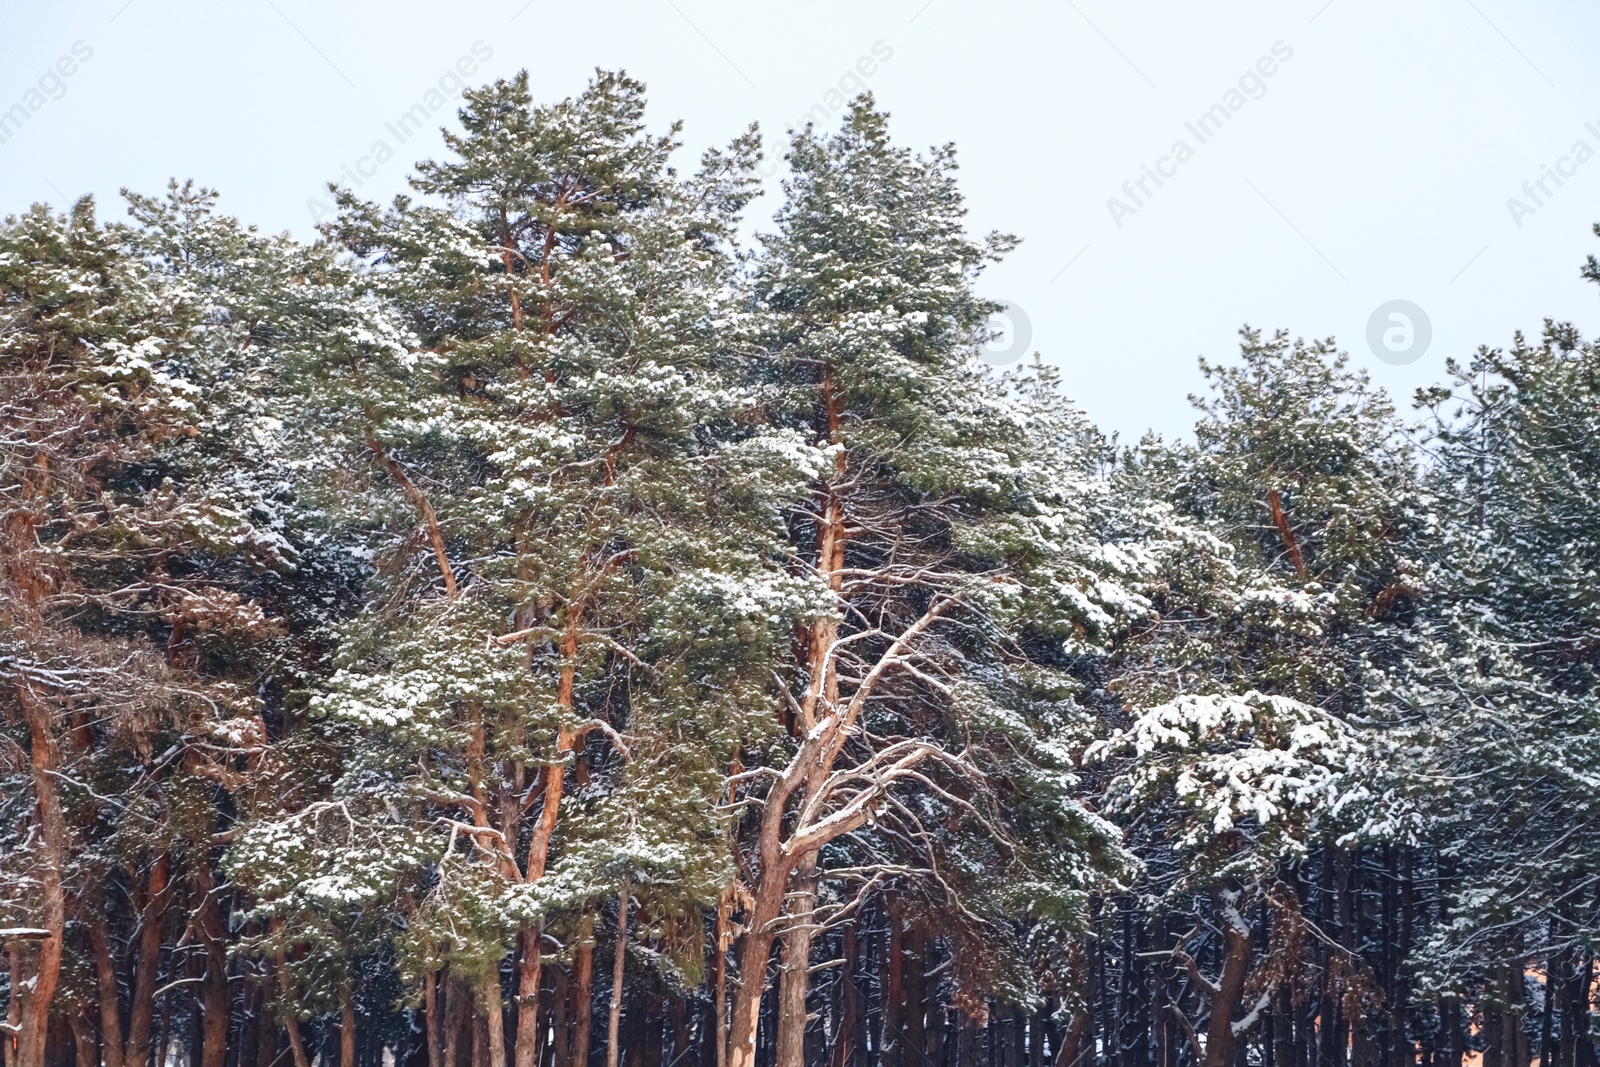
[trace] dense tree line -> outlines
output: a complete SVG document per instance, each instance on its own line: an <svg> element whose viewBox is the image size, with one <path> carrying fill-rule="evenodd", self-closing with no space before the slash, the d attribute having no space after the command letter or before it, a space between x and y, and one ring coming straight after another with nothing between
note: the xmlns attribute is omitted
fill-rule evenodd
<svg viewBox="0 0 1600 1067"><path fill-rule="evenodd" d="M337 190L338 213L312 245L241 225L192 184L128 198L127 222L39 206L0 225L0 987L5 1067L425 1067L1464 1067L1598 1067L1592 1025L1600 915L1600 351L1567 324L1470 357L1402 412L1335 348L1245 329L1239 359L1208 365L1193 439L1121 446L1097 432L1044 364L998 374L977 358L995 308L973 284L1016 240L968 235L950 147L918 155L895 146L869 96L856 101L839 130L793 133L782 207L753 247L739 237L761 152L755 128L680 172L675 134L646 131L642 85L603 71L574 99L536 107L524 76L468 92L444 160L419 163L410 195L383 207Z"/></svg>

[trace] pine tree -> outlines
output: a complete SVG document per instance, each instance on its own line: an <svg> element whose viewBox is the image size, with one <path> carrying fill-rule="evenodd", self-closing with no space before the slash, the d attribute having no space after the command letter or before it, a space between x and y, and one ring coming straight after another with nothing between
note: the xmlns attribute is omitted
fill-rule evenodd
<svg viewBox="0 0 1600 1067"><path fill-rule="evenodd" d="M1137 633L1119 652L1117 691L1133 721L1095 752L1128 758L1110 787L1113 810L1141 814L1156 831L1141 850L1153 866L1152 905L1157 912L1183 913L1199 893L1221 927L1221 966L1215 979L1202 975L1193 959L1204 922L1176 942L1172 951L1206 995L1207 1040L1187 1028L1195 1057L1212 1067L1230 1063L1236 1035L1255 1023L1283 985L1298 983L1297 936L1260 947L1249 914L1266 905L1280 934L1305 922L1279 873L1321 846L1352 845L1381 803L1368 787L1372 720L1386 715L1368 704L1370 675L1395 656L1396 631L1420 590L1417 540L1430 524L1409 446L1388 400L1327 341L1310 344L1244 330L1240 366L1202 365L1214 394L1193 400L1202 412L1194 445L1167 449L1149 440L1131 454L1118 482L1147 503L1127 516L1165 562L1159 624Z"/></svg>
<svg viewBox="0 0 1600 1067"><path fill-rule="evenodd" d="M1436 416L1437 467L1433 487L1441 504L1464 519L1445 528L1432 553L1429 602L1406 660L1386 678L1383 696L1397 708L1398 726L1389 765L1406 798L1391 818L1419 838L1435 842L1456 873L1446 920L1433 929L1421 953L1425 989L1451 995L1474 989L1485 1003L1490 1053L1511 1064L1528 1062L1523 960L1549 960L1543 995L1552 1008L1560 1002L1562 1054L1593 1062L1573 990L1582 982L1579 961L1600 930L1596 891L1595 742L1600 726L1596 673L1595 552L1590 521L1596 497L1596 375L1600 354L1569 325L1548 323L1537 346L1518 338L1511 350L1482 350L1467 364L1450 363L1453 384L1421 392L1419 398Z"/></svg>
<svg viewBox="0 0 1600 1067"><path fill-rule="evenodd" d="M238 763L266 742L261 701L250 678L284 651L277 605L299 560L294 518L269 491L275 463L240 461L245 440L273 445L258 392L222 313L229 287L251 272L232 261L253 239L228 221L209 221L212 193L174 186L165 199L129 196L135 226L101 225L87 198L59 218L40 205L0 231L5 328L6 484L12 487L5 528L5 675L10 723L19 710L33 753L33 784L6 793L37 812L37 836L6 851L7 886L23 890L8 906L42 917L48 934L22 1014L19 1063L38 1063L69 916L87 939L72 958L92 960L91 974L74 972L67 1009L79 1041L114 1067L145 1058L152 1037L152 998L166 913L185 890L201 895L195 919L206 950L203 1062L214 1067L224 1054L227 994L224 900L211 894L216 813L211 793L238 788ZM129 1021L121 1023L115 922L120 892L131 894L142 930L132 956ZM193 257L214 254L212 276Z"/></svg>
<svg viewBox="0 0 1600 1067"><path fill-rule="evenodd" d="M771 946L784 926L776 1056L781 1067L797 1067L804 1055L805 1003L818 896L831 852L852 868L858 891L829 909L843 921L885 880L939 886L944 853L938 820L975 825L1004 856L1014 839L984 767L987 745L1038 748L1040 727L1018 715L1030 663L1011 643L1027 628L1086 649L1110 638L1138 599L1103 581L1075 501L1046 472L1058 445L986 378L974 355L993 307L971 291L978 269L1015 243L1003 235L970 241L948 146L922 158L890 145L885 117L865 95L854 102L835 136L804 129L792 139L787 197L760 266L756 289L773 338L766 408L774 424L800 432L827 460L790 522L794 566L825 585L831 602L801 634L784 719L792 740L749 777L760 811L740 838L748 894L729 1046L732 1067L750 1065ZM1046 880L1052 896L1078 893L1119 862L1103 825L1057 793L1055 839L1068 854Z"/></svg>
<svg viewBox="0 0 1600 1067"><path fill-rule="evenodd" d="M383 518L372 539L380 564L367 611L345 634L339 669L313 709L360 732L355 753L328 803L353 808L364 846L316 844L330 872L283 889L273 910L331 878L409 916L407 973L430 973L443 961L475 984L489 1027L492 1064L503 1064L500 960L517 950L515 1063L532 1067L544 926L614 891L623 844L601 828L629 824L630 840L654 841L655 869L676 855L689 886L705 860L682 847L716 832L721 775L753 709L770 720L762 658L812 594L778 568L777 502L803 477L784 442L755 438L737 422L746 402L730 376L743 317L731 282L735 217L753 190L754 134L707 154L697 175L682 179L666 165L675 143L644 132L642 86L622 75L599 73L584 94L551 107L532 107L525 76L467 93L462 134L446 134L455 159L421 164L415 184L428 202L400 198L385 212L343 193L334 235L359 261L285 354L317 406L325 455L368 458L349 501ZM628 753L636 748L672 765L685 802L666 812L629 785ZM319 835L317 823L262 827L250 843L252 867L268 863L274 834ZM616 795L585 814L563 853L561 813L573 797Z"/></svg>

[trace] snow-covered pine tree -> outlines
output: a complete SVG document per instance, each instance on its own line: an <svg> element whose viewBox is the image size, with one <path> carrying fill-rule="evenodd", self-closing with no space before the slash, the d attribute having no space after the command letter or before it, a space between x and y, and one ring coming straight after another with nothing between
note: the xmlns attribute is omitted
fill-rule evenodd
<svg viewBox="0 0 1600 1067"><path fill-rule="evenodd" d="M1374 799L1361 781L1371 718L1363 687L1374 665L1394 655L1393 622L1411 610L1418 583L1418 538L1429 526L1412 455L1389 401L1328 342L1292 342L1281 331L1269 340L1246 328L1238 367L1201 364L1214 393L1194 401L1202 412L1194 445L1166 448L1150 440L1130 454L1118 482L1143 503L1126 514L1166 559L1164 590L1155 599L1161 621L1137 634L1120 650L1115 690L1134 722L1096 753L1124 755L1130 761L1110 786L1113 811L1144 813L1153 834L1139 849L1152 863L1153 908L1183 915L1208 894L1223 944L1216 978L1195 974L1210 1021L1205 1040L1189 1028L1195 1057L1214 1067L1230 1063L1236 1036L1254 1024L1300 964L1284 957L1285 942L1259 947L1248 913L1270 906L1279 935L1299 924L1298 903L1278 880L1282 867L1352 834L1369 818ZM1190 965L1209 936L1204 921L1173 946L1174 958Z"/></svg>
<svg viewBox="0 0 1600 1067"><path fill-rule="evenodd" d="M224 292L251 288L247 232L209 217L211 193L175 186L166 198L129 197L135 225L102 225L87 198L59 217L41 206L0 226L0 292L5 436L0 451L6 491L3 671L9 725L23 724L32 754L32 785L14 780L4 794L34 832L4 848L5 908L39 920L49 933L23 1003L18 1063L38 1064L68 916L75 920L66 1010L80 1050L114 1067L144 1059L152 1051L154 995L167 916L179 907L189 914L204 954L200 1062L216 1067L227 1051L229 896L217 892L213 856L223 795L239 795L248 765L259 761L267 744L261 695L285 654L282 606L293 594L297 521L272 493L276 441L241 333L226 318Z"/></svg>
<svg viewBox="0 0 1600 1067"><path fill-rule="evenodd" d="M468 92L448 161L421 163L414 184L424 201L401 197L386 211L342 193L332 234L359 263L286 352L321 431L322 462L351 519L368 511L377 568L366 612L346 631L339 669L313 709L360 732L354 753L319 820L263 825L241 844L241 861L261 870L282 834L309 838L320 871L281 872L281 904L316 890L407 912L404 970L425 987L442 961L472 984L488 1024L491 1065L504 1067L501 959L516 951L514 1063L531 1067L538 1042L537 998L546 925L581 916L615 889L618 864L652 841L654 878L679 861L681 885L700 885L721 859L688 848L718 823L722 777L749 720L773 721L767 655L816 596L808 581L782 572L782 504L802 489L812 456L783 435L754 435L739 422L747 402L731 375L747 314L732 280L736 216L754 189L755 135L707 153L697 174L683 178L667 165L675 142L645 132L643 86L623 75L600 72L578 97L534 108L524 75ZM634 748L673 766L679 804L647 804L623 767ZM563 806L617 790L592 826L629 825L628 841L580 826L563 855ZM327 836L348 814L356 842Z"/></svg>
<svg viewBox="0 0 1600 1067"><path fill-rule="evenodd" d="M732 1067L750 1067L773 940L783 934L776 1051L779 1067L797 1067L803 1060L810 949L831 848L843 858L856 845L852 890L829 911L846 922L865 895L892 881L938 888L940 864L965 862L957 849L945 855L939 821L979 827L1010 860L1013 836L984 767L986 746L1010 747L1059 776L1059 764L1038 751L1044 726L1021 715L1031 663L1012 641L1026 630L1083 648L1097 647L1143 606L1098 567L1082 504L1059 480L1062 440L1028 418L974 358L994 306L971 289L979 268L1015 243L1009 237L968 238L949 146L920 157L890 144L885 115L865 95L852 103L836 135L805 129L792 138L786 200L760 266L757 289L774 348L764 384L767 417L796 431L827 459L790 524L794 565L826 586L830 600L799 636L784 719L792 739L746 775L750 799L761 806L740 838L748 893L727 1057ZM1070 898L1119 866L1106 826L1076 806L1063 789L1050 791L1052 841L1062 860L1034 888ZM994 880L1019 874L1010 868L986 872ZM943 906L958 914L961 904L944 893Z"/></svg>
<svg viewBox="0 0 1600 1067"><path fill-rule="evenodd" d="M1449 363L1453 384L1419 392L1419 401L1437 416L1435 491L1441 512L1455 514L1430 552L1429 595L1407 658L1375 687L1394 710L1396 729L1386 769L1406 794L1389 819L1436 848L1450 877L1442 892L1443 914L1419 952L1423 989L1451 998L1471 993L1484 1007L1485 1062L1518 1067L1536 1056L1592 1065L1584 959L1600 938L1600 813L1595 773L1600 739L1600 601L1596 594L1597 543L1592 521L1600 491L1600 351L1569 324L1547 323L1537 344L1518 337L1510 350L1482 349L1467 363ZM1525 1023L1532 1009L1525 974L1527 959L1543 960L1543 1049L1531 1048Z"/></svg>

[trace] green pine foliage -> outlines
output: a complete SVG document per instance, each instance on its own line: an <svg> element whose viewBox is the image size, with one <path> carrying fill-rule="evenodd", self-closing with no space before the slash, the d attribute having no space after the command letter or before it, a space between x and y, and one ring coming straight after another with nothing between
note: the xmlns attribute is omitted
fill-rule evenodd
<svg viewBox="0 0 1600 1067"><path fill-rule="evenodd" d="M790 130L782 199L744 242L762 149L755 127L686 165L674 124L652 133L641 82L601 70L571 99L535 103L526 73L467 91L440 158L417 164L409 194L375 205L342 188L318 241L258 233L190 183L127 199L125 221L37 206L0 224L0 991L8 1067L232 1067L402 1061L413 1067L589 1067L620 1051L595 1017L610 1008L631 1067L912 1067L1349 1065L1531 1067L1595 1067L1593 970L1600 947L1600 542L1600 348L1565 323L1477 354L1403 412L1334 344L1244 329L1237 359L1205 363L1193 437L1122 444L1101 434L1043 359L1002 374L978 358L997 307L979 279L1018 239L969 234L953 146L907 150L871 96L850 101L837 130Z"/></svg>

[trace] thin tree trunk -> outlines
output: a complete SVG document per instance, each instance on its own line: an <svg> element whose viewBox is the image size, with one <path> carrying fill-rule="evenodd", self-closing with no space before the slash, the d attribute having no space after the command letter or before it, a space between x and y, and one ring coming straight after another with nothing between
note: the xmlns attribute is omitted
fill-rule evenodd
<svg viewBox="0 0 1600 1067"><path fill-rule="evenodd" d="M157 1067L166 1067L172 1033L172 1020L175 991L169 989L162 997L162 1016L155 1063Z"/></svg>
<svg viewBox="0 0 1600 1067"><path fill-rule="evenodd" d="M446 550L439 523L430 502L408 475L401 464L386 451L368 426L366 433L366 443L375 456L381 461L422 516L448 596L454 598L457 594L457 585Z"/></svg>
<svg viewBox="0 0 1600 1067"><path fill-rule="evenodd" d="M1591 991L1593 987L1595 956L1591 953L1585 953L1584 964L1579 973L1574 1000L1575 1016L1574 1034L1576 1067L1600 1067L1600 1058L1596 1054L1590 1035Z"/></svg>
<svg viewBox="0 0 1600 1067"><path fill-rule="evenodd" d="M901 974L905 1002L901 1014L904 1021L904 1035L902 1043L902 1067L928 1067L930 1055L927 1019L931 1011L928 1004L927 981L929 941L925 928L913 923L908 926L901 940L902 953Z"/></svg>
<svg viewBox="0 0 1600 1067"><path fill-rule="evenodd" d="M196 858L192 873L197 898L195 906L199 914L198 926L205 953L205 965L201 986L201 1067L225 1067L230 1011L227 968L227 932L223 921L208 857L202 854Z"/></svg>
<svg viewBox="0 0 1600 1067"><path fill-rule="evenodd" d="M347 975L340 987L339 995L340 1011L340 1067L355 1067L356 1047L356 1016L354 1002L353 983L351 977Z"/></svg>
<svg viewBox="0 0 1600 1067"><path fill-rule="evenodd" d="M445 1003L444 1018L444 1042L443 1054L446 1067L461 1067L462 1056L471 1046L471 1012L465 990L460 982L448 976L448 970L444 987ZM465 1039L462 1031L466 1031Z"/></svg>
<svg viewBox="0 0 1600 1067"><path fill-rule="evenodd" d="M40 926L48 934L39 943L37 960L24 994L15 983L11 986L13 1003L21 1003L14 1040L14 1067L46 1067L46 1049L50 1010L59 982L65 926L65 892L63 881L67 832L57 793L55 776L59 771L58 748L51 728L47 706L38 700L25 679L15 686L31 736L31 751L39 830L34 876L38 881L41 906L39 916ZM14 943L11 949L14 958L22 949Z"/></svg>
<svg viewBox="0 0 1600 1067"><path fill-rule="evenodd" d="M592 1020L592 987L595 913L591 910L585 912L580 920L578 945L574 960L573 1018L573 1037L571 1067L587 1067L591 1040Z"/></svg>
<svg viewBox="0 0 1600 1067"><path fill-rule="evenodd" d="M503 997L499 976L499 959L492 962L481 983L481 991L485 1020L487 1027L487 1043L486 1050L488 1067L506 1067L505 1031L503 1011Z"/></svg>
<svg viewBox="0 0 1600 1067"><path fill-rule="evenodd" d="M6 1030L0 1040L0 1053L3 1057L4 1067L16 1067L17 1053L15 1036L20 1029L21 997L13 995L8 997L6 1021ZM0 945L6 952L8 964L8 989L15 990L21 988L22 974L22 947L20 943L13 942Z"/></svg>
<svg viewBox="0 0 1600 1067"><path fill-rule="evenodd" d="M145 902L140 914L140 927L126 1047L121 1060L130 1067L144 1067L148 1059L153 1019L155 992L162 946L163 918L167 897L170 856L163 851L153 862L146 886Z"/></svg>
<svg viewBox="0 0 1600 1067"><path fill-rule="evenodd" d="M95 967L97 982L99 1024L102 1046L99 1061L106 1067L123 1067L123 1038L119 1007L120 999L120 987L107 919L105 902L101 900L89 903L94 915L86 917L86 925Z"/></svg>
<svg viewBox="0 0 1600 1067"><path fill-rule="evenodd" d="M619 1059L620 1024L625 966L628 923L631 898L631 873L624 875L621 889L619 893L618 928L614 958L612 987L608 1021L607 1067L618 1067Z"/></svg>
<svg viewBox="0 0 1600 1067"><path fill-rule="evenodd" d="M287 1013L283 1021L290 1047L292 1057L295 1067L310 1067L309 1060L300 1029L298 1020L292 1012ZM283 958L279 956L277 969L281 975L284 971Z"/></svg>
<svg viewBox="0 0 1600 1067"><path fill-rule="evenodd" d="M261 1063L258 1051L259 1028L252 1024L256 1021L256 1008L259 1002L259 983L242 968L242 960L236 957L234 961L235 979L241 986L237 1010L233 1015L234 1032L229 1067L254 1067Z"/></svg>
<svg viewBox="0 0 1600 1067"><path fill-rule="evenodd" d="M1293 530L1286 517L1277 488L1268 488L1267 498L1271 514L1287 554L1298 575L1303 578L1307 576L1307 568Z"/></svg>
<svg viewBox="0 0 1600 1067"><path fill-rule="evenodd" d="M437 971L430 970L424 973L424 1025L427 1050L428 1067L443 1067L438 1004Z"/></svg>
<svg viewBox="0 0 1600 1067"><path fill-rule="evenodd" d="M278 1061L277 1037L278 1025L271 1009L271 992L270 977L263 976L257 983L257 1015L255 1020L257 1033L255 1044L256 1058L254 1062L256 1067L273 1067ZM159 1062L156 1067L164 1067L164 1062Z"/></svg>
<svg viewBox="0 0 1600 1067"><path fill-rule="evenodd" d="M571 1021L571 985L564 970L558 966L552 970L552 1036L550 1061L551 1067L568 1067L571 1057L570 1025Z"/></svg>
<svg viewBox="0 0 1600 1067"><path fill-rule="evenodd" d="M856 928L852 925L845 928L842 940L842 964L839 975L840 1007L839 1018L830 1067L852 1067L856 1044L856 1036L861 1027L863 1012L862 998L855 982L855 971L858 954L858 941Z"/></svg>
<svg viewBox="0 0 1600 1067"><path fill-rule="evenodd" d="M693 1060L687 1056L690 1046L690 1037L687 1004L684 996L673 994L668 1009L668 1019L672 1034L673 1064L689 1065Z"/></svg>
<svg viewBox="0 0 1600 1067"><path fill-rule="evenodd" d="M883 967L884 977L884 992L882 1010L882 1030L879 1042L881 1067L901 1067L909 1064L905 1047L903 1018L905 1014L904 951L901 917L892 909L886 909L887 934L885 938Z"/></svg>
<svg viewBox="0 0 1600 1067"><path fill-rule="evenodd" d="M719 899L715 915L713 949L715 955L713 971L713 1016L715 1056L715 1067L727 1067L728 1044L727 991L727 957L730 939L730 914L732 899L730 891L724 890Z"/></svg>

